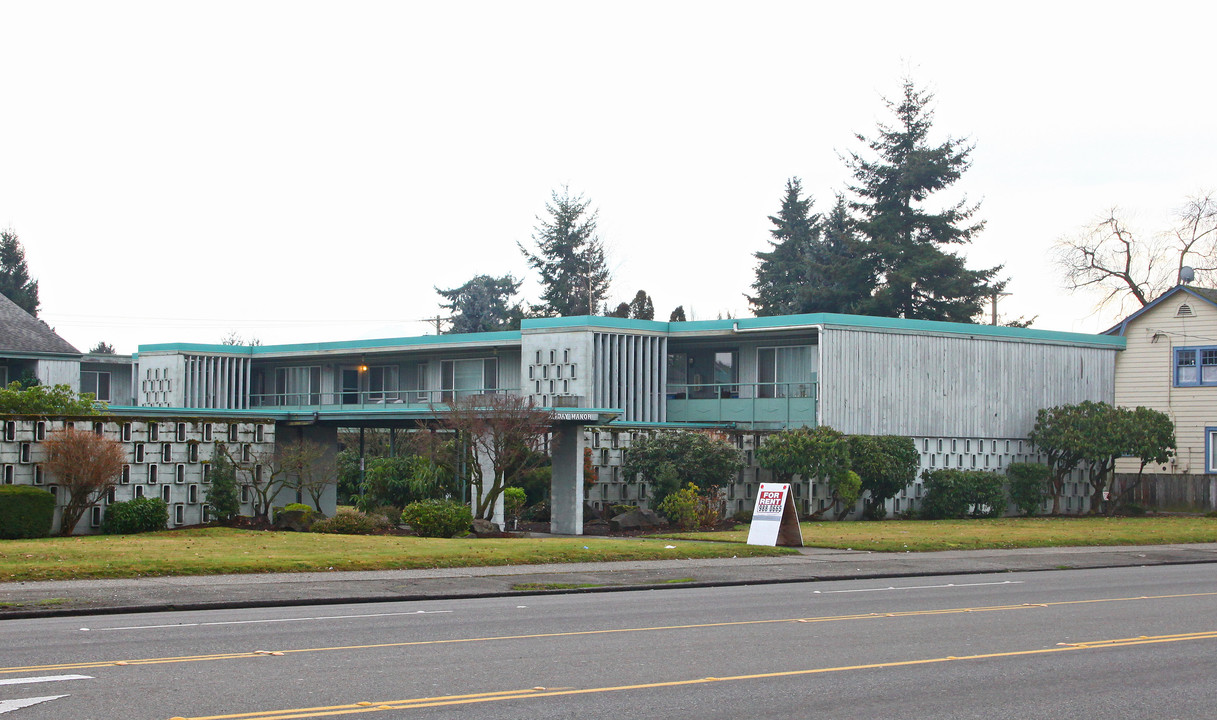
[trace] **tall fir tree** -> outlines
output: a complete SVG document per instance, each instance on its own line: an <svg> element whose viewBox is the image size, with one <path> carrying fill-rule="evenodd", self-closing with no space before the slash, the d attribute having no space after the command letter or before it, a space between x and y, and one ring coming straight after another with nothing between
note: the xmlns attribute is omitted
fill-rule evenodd
<svg viewBox="0 0 1217 720"><path fill-rule="evenodd" d="M884 100L897 119L894 126L879 125L876 139L856 135L876 156L871 160L851 152L847 162L856 183L849 188L860 198L850 206L858 214L858 228L868 243L868 250L876 265L877 287L859 311L869 315L964 322L970 322L982 311L984 299L1005 285L995 279L1001 266L983 270L968 270L963 258L944 248L966 244L984 227L983 221L972 221L977 208L965 199L936 213L923 205L932 193L953 186L969 167L973 146L962 140L948 137L941 145L930 145L928 138L933 123L932 94L917 89L911 79L904 80L900 102Z"/></svg>
<svg viewBox="0 0 1217 720"><path fill-rule="evenodd" d="M833 208L822 221L820 237L812 246L806 273L806 283L799 295L800 313L821 312L855 314L868 302L875 283L875 264L868 255L866 245L858 235L843 196L838 194Z"/></svg>
<svg viewBox="0 0 1217 720"><path fill-rule="evenodd" d="M479 275L460 286L446 290L435 288L436 292L449 302L440 304L441 308L451 313L450 333L469 333L519 329L523 311L519 302L512 302L522 283L509 274L501 277Z"/></svg>
<svg viewBox="0 0 1217 720"><path fill-rule="evenodd" d="M31 315L36 317L40 303L38 295L38 281L30 279L23 248L15 231L11 229L0 230L0 293L7 297Z"/></svg>
<svg viewBox="0 0 1217 720"><path fill-rule="evenodd" d="M560 194L555 190L546 206L547 217L538 217L539 224L532 235L537 250L533 252L517 243L530 266L538 272L543 286L542 302L532 308L535 313L545 316L591 315L600 306L608 291L610 276L602 242L596 233L597 211L589 210L590 202L580 195L572 196L566 187Z"/></svg>
<svg viewBox="0 0 1217 720"><path fill-rule="evenodd" d="M787 181L781 208L776 216L768 217L775 227L771 229L770 251L757 251L754 256L760 261L756 270L756 278L752 286L755 292L748 300L757 316L791 315L803 312L800 295L807 282L807 271L813 248L820 236L820 216L812 212L813 198L802 196L801 179L794 177Z"/></svg>

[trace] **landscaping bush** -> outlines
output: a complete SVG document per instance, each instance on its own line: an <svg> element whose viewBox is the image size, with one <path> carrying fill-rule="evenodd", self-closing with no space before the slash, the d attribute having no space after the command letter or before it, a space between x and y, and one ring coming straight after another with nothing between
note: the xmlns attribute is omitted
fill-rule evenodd
<svg viewBox="0 0 1217 720"><path fill-rule="evenodd" d="M686 487L671 492L661 501L657 509L663 515L674 525L679 529L687 531L696 529L699 525L698 518L698 487L690 482Z"/></svg>
<svg viewBox="0 0 1217 720"><path fill-rule="evenodd" d="M310 529L311 532L338 534L374 534L388 529L389 525L388 521L380 515L369 515L351 508L343 508L338 510L334 516L314 522Z"/></svg>
<svg viewBox="0 0 1217 720"><path fill-rule="evenodd" d="M49 537L54 517L55 497L49 492L37 487L8 485L0 487L0 539L15 539Z"/></svg>
<svg viewBox="0 0 1217 720"><path fill-rule="evenodd" d="M168 506L162 499L144 497L125 501L121 501L110 504L105 513L101 529L104 534L133 534L158 531L166 529L169 518Z"/></svg>
<svg viewBox="0 0 1217 720"><path fill-rule="evenodd" d="M503 494L504 500L504 511L507 519L511 521L513 527L517 524L521 513L527 502L527 493L523 488L517 487L506 487Z"/></svg>
<svg viewBox="0 0 1217 720"><path fill-rule="evenodd" d="M1020 463L1011 463L1007 469L1010 499L1024 515L1029 516L1033 515L1041 508L1047 493L1050 468L1046 465L1035 463Z"/></svg>
<svg viewBox="0 0 1217 720"><path fill-rule="evenodd" d="M409 525L421 537L449 538L469 531L472 523L472 512L468 506L455 501L430 499L411 503L401 512L401 520Z"/></svg>
<svg viewBox="0 0 1217 720"><path fill-rule="evenodd" d="M1147 515L1147 509L1142 505L1135 503L1125 503L1117 509L1117 514L1129 517L1143 517Z"/></svg>
<svg viewBox="0 0 1217 720"><path fill-rule="evenodd" d="M302 503L291 503L283 507L274 509L274 528L280 530L305 531L310 530L312 525L323 516L310 506Z"/></svg>
<svg viewBox="0 0 1217 720"><path fill-rule="evenodd" d="M750 510L740 510L733 514L732 519L735 523L747 524L751 523L753 518L753 510L749 509Z"/></svg>
<svg viewBox="0 0 1217 720"><path fill-rule="evenodd" d="M921 504L921 515L928 519L937 519L975 517L998 517L1004 512L1006 500L1003 487L1002 475L990 472L941 469L922 473L927 493Z"/></svg>

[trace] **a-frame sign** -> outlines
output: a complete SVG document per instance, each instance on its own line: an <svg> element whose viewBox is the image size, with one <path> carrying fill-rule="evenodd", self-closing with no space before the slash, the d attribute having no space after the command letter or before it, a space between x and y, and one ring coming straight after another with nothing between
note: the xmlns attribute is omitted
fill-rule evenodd
<svg viewBox="0 0 1217 720"><path fill-rule="evenodd" d="M747 543L757 545L803 547L803 542L790 485L782 483L761 483L755 505Z"/></svg>

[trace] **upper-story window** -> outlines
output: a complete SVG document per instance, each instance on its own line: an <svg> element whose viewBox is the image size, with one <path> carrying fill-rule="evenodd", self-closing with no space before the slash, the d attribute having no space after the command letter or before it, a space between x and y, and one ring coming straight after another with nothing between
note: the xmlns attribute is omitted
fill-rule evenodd
<svg viewBox="0 0 1217 720"><path fill-rule="evenodd" d="M397 366L373 366L368 369L368 385L369 399L374 401L387 400L397 400L398 382L399 371Z"/></svg>
<svg viewBox="0 0 1217 720"><path fill-rule="evenodd" d="M462 360L447 360L442 362L442 401L449 402L454 396L460 396L483 393L496 393L498 386L497 358L478 358Z"/></svg>
<svg viewBox="0 0 1217 720"><path fill-rule="evenodd" d="M321 370L320 366L281 367L275 370L275 386L276 400L270 404L289 405L315 405L320 403Z"/></svg>
<svg viewBox="0 0 1217 720"><path fill-rule="evenodd" d="M1177 386L1217 385L1217 347L1192 347L1188 348L1176 348L1174 355L1175 368L1174 383Z"/></svg>
<svg viewBox="0 0 1217 720"><path fill-rule="evenodd" d="M814 395L812 384L814 355L812 346L760 348L757 352L758 398L809 397Z"/></svg>
<svg viewBox="0 0 1217 720"><path fill-rule="evenodd" d="M82 393L93 393L97 401L111 402L111 373L107 372L89 371L81 371L80 383Z"/></svg>

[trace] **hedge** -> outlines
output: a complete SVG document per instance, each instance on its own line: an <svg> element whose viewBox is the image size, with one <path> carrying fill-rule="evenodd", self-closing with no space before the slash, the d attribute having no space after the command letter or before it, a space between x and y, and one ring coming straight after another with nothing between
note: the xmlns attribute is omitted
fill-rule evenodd
<svg viewBox="0 0 1217 720"><path fill-rule="evenodd" d="M157 531L166 529L169 518L168 507L164 500L157 498L142 497L110 504L106 510L102 525L102 532L106 534L133 534Z"/></svg>
<svg viewBox="0 0 1217 720"><path fill-rule="evenodd" d="M50 492L33 486L8 485L0 487L0 539L16 539L46 537L50 535L54 516L55 498Z"/></svg>

